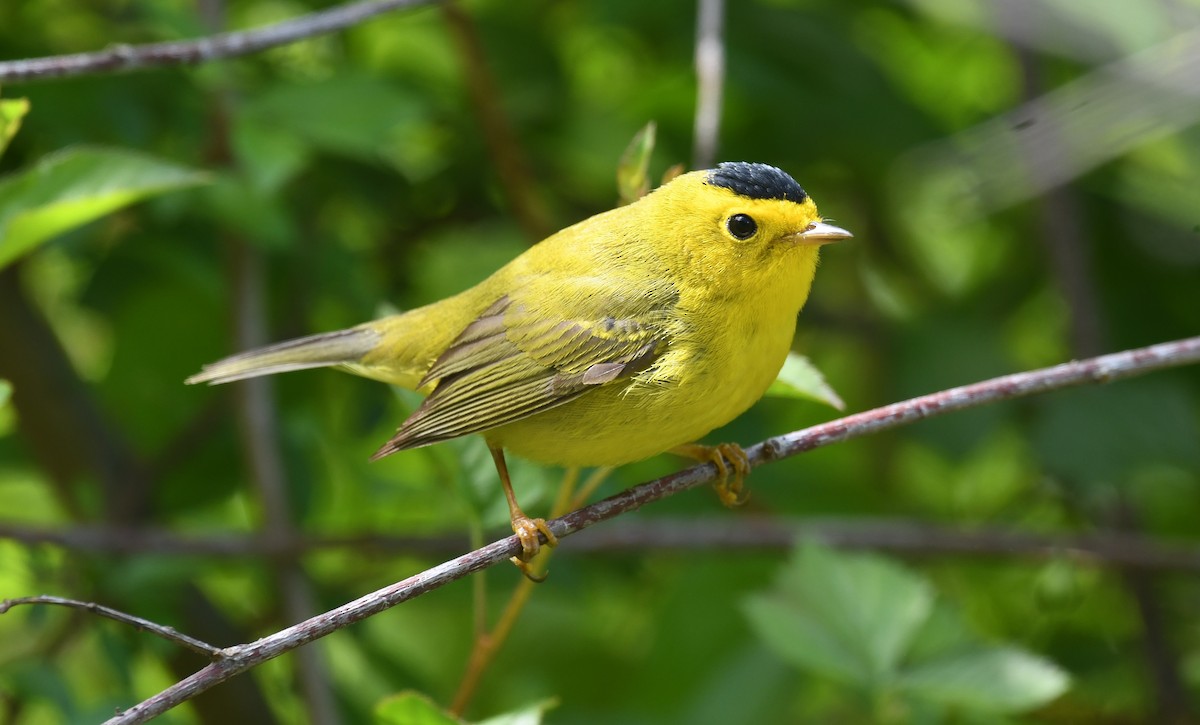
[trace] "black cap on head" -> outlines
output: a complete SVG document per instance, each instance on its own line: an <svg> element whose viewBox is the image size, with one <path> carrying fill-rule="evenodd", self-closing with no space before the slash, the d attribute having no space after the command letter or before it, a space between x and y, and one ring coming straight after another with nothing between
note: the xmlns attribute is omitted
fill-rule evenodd
<svg viewBox="0 0 1200 725"><path fill-rule="evenodd" d="M771 199L784 200L801 203L807 198L807 194L791 176L776 167L764 164L743 162L724 162L708 172L707 183L716 186L726 188L742 196L754 199Z"/></svg>

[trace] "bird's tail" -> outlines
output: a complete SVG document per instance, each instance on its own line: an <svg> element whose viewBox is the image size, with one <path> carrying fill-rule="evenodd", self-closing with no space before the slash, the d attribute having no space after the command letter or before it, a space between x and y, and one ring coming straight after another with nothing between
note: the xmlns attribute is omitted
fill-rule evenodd
<svg viewBox="0 0 1200 725"><path fill-rule="evenodd" d="M220 384L260 376L303 369L343 365L354 366L379 343L381 336L378 331L365 327L355 327L338 331L319 334L283 342L234 355L204 366L200 372L186 379L187 384Z"/></svg>

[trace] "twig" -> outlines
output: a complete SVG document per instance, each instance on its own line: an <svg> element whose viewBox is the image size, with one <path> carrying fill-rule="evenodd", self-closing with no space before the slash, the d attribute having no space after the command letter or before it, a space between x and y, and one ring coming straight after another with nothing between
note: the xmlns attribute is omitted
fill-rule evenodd
<svg viewBox="0 0 1200 725"><path fill-rule="evenodd" d="M132 626L136 629L149 632L213 660L220 660L223 656L223 651L219 648L179 632L173 628L157 624L145 619L94 603L46 595L0 600L0 614L6 614L12 607L20 605L41 604L55 605L84 610Z"/></svg>
<svg viewBox="0 0 1200 725"><path fill-rule="evenodd" d="M694 63L697 77L697 95L693 147L693 168L704 169L713 166L718 145L725 73L725 54L723 33L724 17L724 0L697 0L697 19Z"/></svg>
<svg viewBox="0 0 1200 725"><path fill-rule="evenodd" d="M0 85L36 80L194 64L249 54L315 36L334 32L360 23L387 12L432 4L437 0L361 0L251 30L220 33L191 40L135 45L117 44L103 51L0 62Z"/></svg>
<svg viewBox="0 0 1200 725"><path fill-rule="evenodd" d="M918 420L1005 399L1015 399L1054 389L1119 380L1161 369L1200 362L1200 336L1029 372L1020 373L927 395L766 440L746 450L752 465L758 465L816 448L907 424ZM516 555L522 547L515 534L463 555L315 617L248 644L226 648L221 659L107 721L111 725L145 722L210 688L261 663L359 621ZM632 488L547 523L559 540L590 526L687 489L715 480L716 469L711 463L696 466Z"/></svg>

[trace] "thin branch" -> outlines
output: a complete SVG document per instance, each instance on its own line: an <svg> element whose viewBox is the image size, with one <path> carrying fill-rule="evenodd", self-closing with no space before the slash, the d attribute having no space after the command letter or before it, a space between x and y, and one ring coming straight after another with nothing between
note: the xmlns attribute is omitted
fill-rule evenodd
<svg viewBox="0 0 1200 725"><path fill-rule="evenodd" d="M138 630L144 630L213 660L219 660L223 655L222 650L214 646L179 632L173 628L157 624L145 619L94 603L46 595L0 600L0 614L7 613L13 606L36 604L55 605L84 610L131 626Z"/></svg>
<svg viewBox="0 0 1200 725"><path fill-rule="evenodd" d="M1162 369L1200 362L1200 336L1033 371L1005 376L924 396L773 438L747 449L749 460L755 466L834 443L905 425L921 419L991 403L1084 384L1110 382ZM315 617L248 644L225 648L224 657L106 722L112 725L144 722L261 663L359 621L516 555L522 547L515 534L463 555ZM716 468L705 463L632 488L548 523L559 540L600 522L687 489L700 486L716 479Z"/></svg>
<svg viewBox="0 0 1200 725"><path fill-rule="evenodd" d="M718 145L725 73L724 22L724 0L697 0L697 19L694 63L697 77L697 95L693 147L693 168L700 169L710 168L714 162Z"/></svg>
<svg viewBox="0 0 1200 725"><path fill-rule="evenodd" d="M0 84L6 84L100 73L108 73L195 64L245 55L312 37L341 30L393 10L408 9L432 4L437 0L363 0L342 5L255 29L220 33L191 40L135 45L119 44L102 51L0 62Z"/></svg>

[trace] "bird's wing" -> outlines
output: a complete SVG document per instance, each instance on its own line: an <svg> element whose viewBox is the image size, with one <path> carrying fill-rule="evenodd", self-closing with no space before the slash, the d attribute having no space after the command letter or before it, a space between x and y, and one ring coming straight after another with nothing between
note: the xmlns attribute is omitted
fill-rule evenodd
<svg viewBox="0 0 1200 725"><path fill-rule="evenodd" d="M662 321L665 310L677 300L674 294L639 295L637 299L625 300L604 293L586 295L569 320L546 314L546 305L515 303L508 295L501 297L466 327L432 366L421 385L435 384L434 390L374 457L495 428L559 406L603 385L623 379L651 366L667 350L668 336Z"/></svg>

